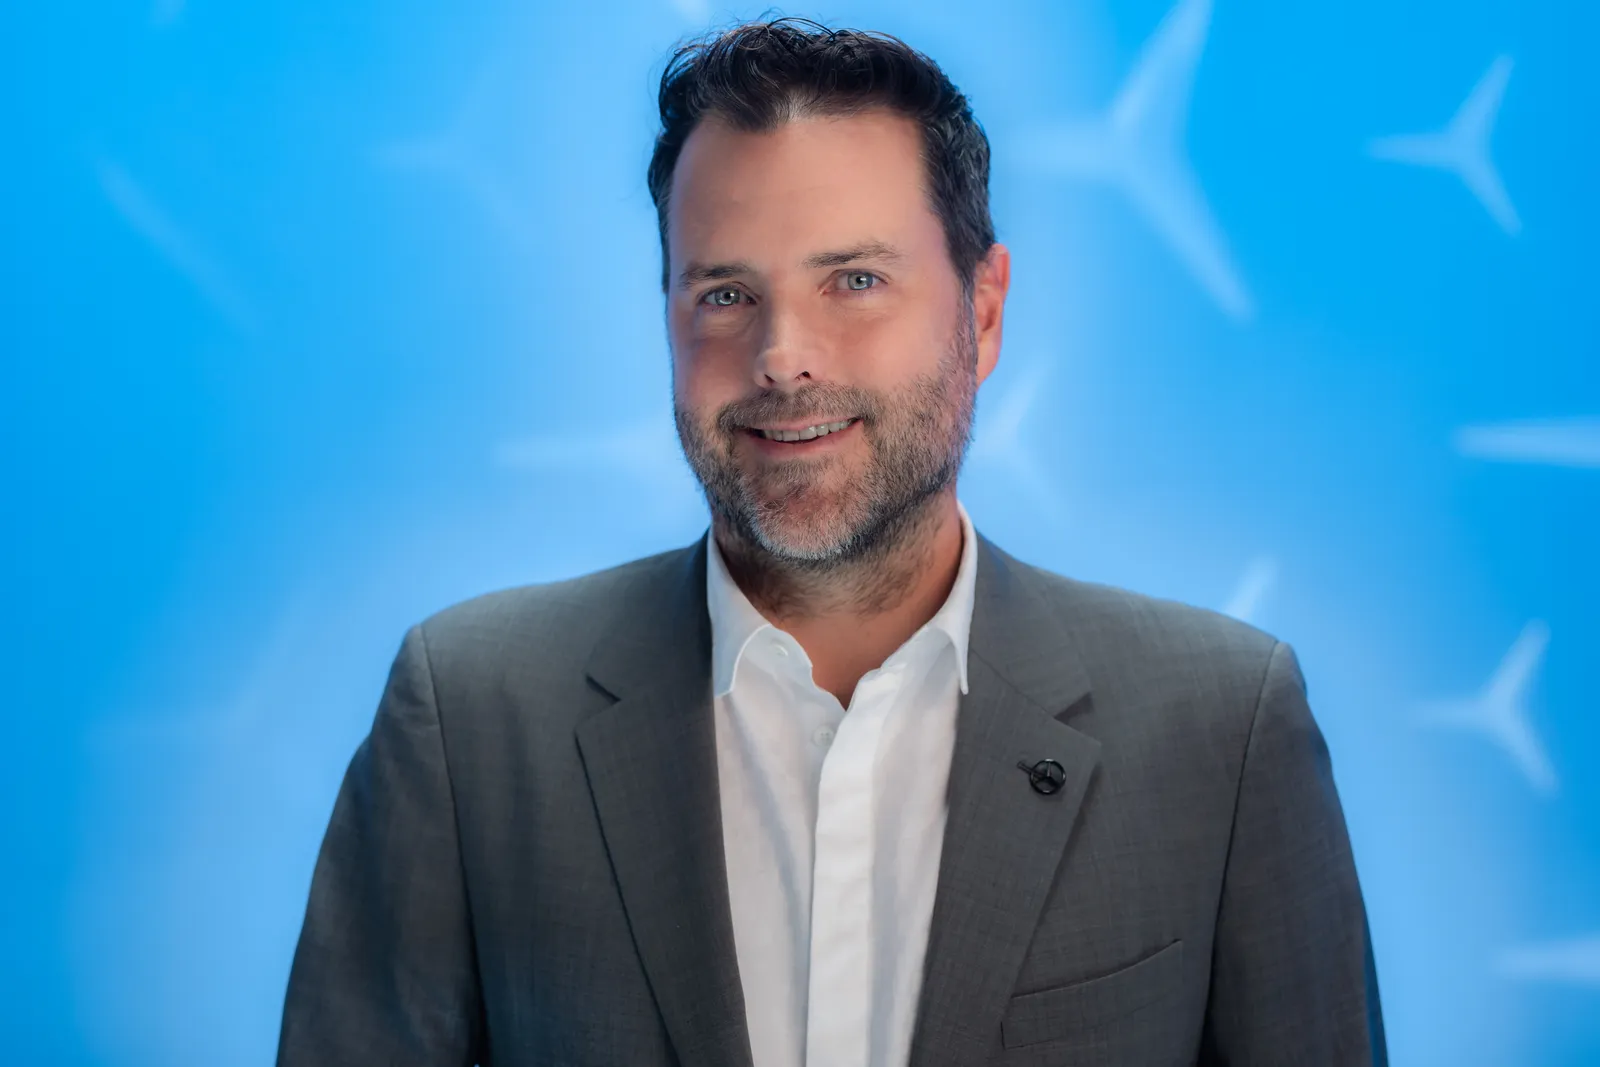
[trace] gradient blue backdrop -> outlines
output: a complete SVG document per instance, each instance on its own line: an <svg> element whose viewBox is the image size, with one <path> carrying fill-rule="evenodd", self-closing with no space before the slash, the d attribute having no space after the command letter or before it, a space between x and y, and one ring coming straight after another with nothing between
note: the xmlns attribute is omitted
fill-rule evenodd
<svg viewBox="0 0 1600 1067"><path fill-rule="evenodd" d="M137 1066L267 1065L315 852L344 766L365 731L404 627L449 602L498 586L567 576L688 542L703 529L703 511L672 437L654 218L642 183L653 127L653 81L678 37L759 10L660 0L578 4L60 2L15 8L0 41L5 196L0 197L3 747L0 763L0 1048L7 1063ZM1575 0L1308 4L1207 0L908 0L789 11L897 33L945 64L993 138L995 220L1015 260L1001 368L985 386L962 496L981 528L1018 555L1061 571L1233 611L1297 645L1335 762L1372 918L1395 1064L1600 1063L1600 742L1591 669L1600 653L1600 374L1596 368L1600 77L1593 64L1600 16ZM1480 693L1520 636L1528 657L1521 718L1544 770L1491 731L1429 719L1431 703ZM1504 205L1374 139L1441 130L1477 87L1479 153L1504 181ZM1095 123L1123 99L1122 141Z"/></svg>

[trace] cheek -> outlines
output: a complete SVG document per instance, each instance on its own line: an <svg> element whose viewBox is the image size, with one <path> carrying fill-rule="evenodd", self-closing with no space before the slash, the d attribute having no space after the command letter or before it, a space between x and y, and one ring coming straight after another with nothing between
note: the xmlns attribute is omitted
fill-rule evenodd
<svg viewBox="0 0 1600 1067"><path fill-rule="evenodd" d="M705 399L711 397L733 398L743 392L749 363L743 342L736 336L711 334L686 327L673 333L673 363L674 385L681 395L693 395Z"/></svg>
<svg viewBox="0 0 1600 1067"><path fill-rule="evenodd" d="M677 395L692 406L702 406L711 400L717 390L713 368L702 345L680 344L674 349L673 370L674 389Z"/></svg>
<svg viewBox="0 0 1600 1067"><path fill-rule="evenodd" d="M668 328L672 362L673 383L676 394L686 397L694 392L698 380L703 377L705 360L703 348L693 336L686 317L674 311L669 321Z"/></svg>
<svg viewBox="0 0 1600 1067"><path fill-rule="evenodd" d="M863 384L880 391L894 393L920 377L936 373L950 343L949 337L929 328L925 322L914 317L899 317L894 320L862 325L846 350L853 347L859 355L856 364Z"/></svg>

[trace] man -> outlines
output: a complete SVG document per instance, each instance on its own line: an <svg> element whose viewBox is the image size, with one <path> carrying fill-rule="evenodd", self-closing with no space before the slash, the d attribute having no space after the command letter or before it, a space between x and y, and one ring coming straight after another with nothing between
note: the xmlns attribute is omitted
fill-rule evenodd
<svg viewBox="0 0 1600 1067"><path fill-rule="evenodd" d="M1364 908L1328 760L1292 650L1262 633L1211 613L1059 577L1017 561L977 534L954 492L979 386L997 364L1010 261L988 218L988 146L964 99L931 62L893 39L782 20L748 25L680 51L662 78L660 133L648 177L658 207L678 433L713 514L705 540L588 577L483 597L433 616L406 636L371 730L346 774L317 865L287 994L279 1064L943 1067L950 1065L1376 1064L1386 1057Z"/></svg>

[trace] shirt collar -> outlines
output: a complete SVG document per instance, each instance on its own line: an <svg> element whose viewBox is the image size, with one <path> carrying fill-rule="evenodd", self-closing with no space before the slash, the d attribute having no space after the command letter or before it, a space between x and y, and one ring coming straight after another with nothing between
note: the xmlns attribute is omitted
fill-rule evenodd
<svg viewBox="0 0 1600 1067"><path fill-rule="evenodd" d="M718 697L725 696L732 690L737 666L746 648L757 635L768 629L776 629L755 608L731 577L712 532L707 531L707 603L712 631L712 657L714 694Z"/></svg>
<svg viewBox="0 0 1600 1067"><path fill-rule="evenodd" d="M712 630L712 662L714 694L720 698L732 691L738 664L754 638L765 631L778 629L761 615L731 577L712 533L707 531L707 604ZM977 545L975 529L963 504L956 502L962 530L962 551L955 582L943 606L914 636L913 640L928 631L943 633L948 638L955 655L961 694L968 692L968 647L975 594Z"/></svg>

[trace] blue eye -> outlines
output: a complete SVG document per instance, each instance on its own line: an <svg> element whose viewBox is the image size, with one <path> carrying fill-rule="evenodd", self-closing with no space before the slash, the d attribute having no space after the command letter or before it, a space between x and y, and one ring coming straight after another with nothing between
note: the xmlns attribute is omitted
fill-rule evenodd
<svg viewBox="0 0 1600 1067"><path fill-rule="evenodd" d="M734 307L743 301L744 295L740 289L733 287L725 287L707 292L700 302L717 307Z"/></svg>
<svg viewBox="0 0 1600 1067"><path fill-rule="evenodd" d="M845 281L847 288L853 291L863 291L874 286L878 280L877 276L869 272L859 271L846 273L842 276Z"/></svg>

